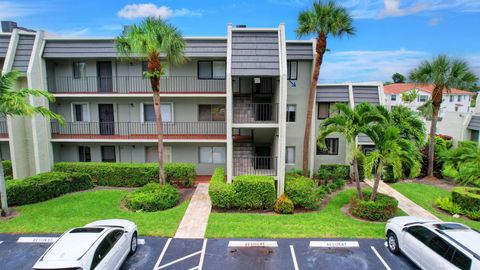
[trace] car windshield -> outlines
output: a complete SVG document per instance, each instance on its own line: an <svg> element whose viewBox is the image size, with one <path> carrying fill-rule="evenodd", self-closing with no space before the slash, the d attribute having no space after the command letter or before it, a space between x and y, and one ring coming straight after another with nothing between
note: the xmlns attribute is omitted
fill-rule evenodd
<svg viewBox="0 0 480 270"><path fill-rule="evenodd" d="M78 228L74 229L69 233L99 233L103 231L105 229L96 227L97 228Z"/></svg>
<svg viewBox="0 0 480 270"><path fill-rule="evenodd" d="M460 224L454 223L437 223L439 224L434 224L435 227L441 230L468 230L468 228Z"/></svg>

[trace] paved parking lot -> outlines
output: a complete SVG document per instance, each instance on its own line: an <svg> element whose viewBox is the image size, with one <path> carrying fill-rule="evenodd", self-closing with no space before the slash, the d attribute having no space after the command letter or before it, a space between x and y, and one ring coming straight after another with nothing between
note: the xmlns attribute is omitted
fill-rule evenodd
<svg viewBox="0 0 480 270"><path fill-rule="evenodd" d="M140 237L140 243L137 253L125 262L123 269L146 269L150 270L193 269L245 269L249 270L258 269L388 269L417 269L409 260L402 256L393 256L385 246L385 241L380 239L258 239L171 239L155 237ZM56 235L20 235L0 234L0 268L7 270L30 269L35 262L55 239ZM32 237L25 243L18 242L20 237Z"/></svg>

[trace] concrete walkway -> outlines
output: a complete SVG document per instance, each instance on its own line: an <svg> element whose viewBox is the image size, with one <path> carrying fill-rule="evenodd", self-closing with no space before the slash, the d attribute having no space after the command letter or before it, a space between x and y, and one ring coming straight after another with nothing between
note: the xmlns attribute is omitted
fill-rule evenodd
<svg viewBox="0 0 480 270"><path fill-rule="evenodd" d="M199 183L191 199L188 207L185 213L174 237L177 238L204 238L205 233L207 226L209 215L211 211L211 201L208 194L209 183Z"/></svg>
<svg viewBox="0 0 480 270"><path fill-rule="evenodd" d="M440 219L435 216L406 197L399 192L382 181L381 180L378 191L389 196L393 197L398 200L399 204L398 207L406 213L411 216L421 217L440 221ZM365 179L365 183L372 187L373 187L374 181Z"/></svg>

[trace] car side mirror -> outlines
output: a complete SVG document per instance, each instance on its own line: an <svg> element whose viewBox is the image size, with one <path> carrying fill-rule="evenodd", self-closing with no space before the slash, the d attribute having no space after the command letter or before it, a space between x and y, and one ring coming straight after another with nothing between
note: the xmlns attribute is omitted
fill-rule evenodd
<svg viewBox="0 0 480 270"><path fill-rule="evenodd" d="M408 231L408 227L404 227L402 230L402 231L407 232Z"/></svg>

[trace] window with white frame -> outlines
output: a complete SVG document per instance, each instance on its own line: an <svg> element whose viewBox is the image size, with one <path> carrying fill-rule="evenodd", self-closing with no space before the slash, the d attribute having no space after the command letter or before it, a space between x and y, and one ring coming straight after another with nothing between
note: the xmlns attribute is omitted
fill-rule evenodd
<svg viewBox="0 0 480 270"><path fill-rule="evenodd" d="M287 61L287 79L290 80L297 80L298 74L298 61Z"/></svg>
<svg viewBox="0 0 480 270"><path fill-rule="evenodd" d="M419 98L419 102L426 102L428 100L428 96L426 95L420 95Z"/></svg>
<svg viewBox="0 0 480 270"><path fill-rule="evenodd" d="M461 102L461 100L462 96L460 95L457 96L457 101L460 102Z"/></svg>
<svg viewBox="0 0 480 270"><path fill-rule="evenodd" d="M450 95L449 100L451 102L455 101L454 100L454 96L452 95Z"/></svg>
<svg viewBox="0 0 480 270"><path fill-rule="evenodd" d="M225 162L225 147L199 147L199 163L222 164L226 163Z"/></svg>
<svg viewBox="0 0 480 270"><path fill-rule="evenodd" d="M150 163L158 162L158 146L146 146L145 149L145 162ZM170 146L164 146L163 151L163 158L164 162L172 162L172 147Z"/></svg>
<svg viewBox="0 0 480 270"><path fill-rule="evenodd" d="M153 103L143 103L142 106L142 121L145 122L155 122L156 120L154 107ZM171 103L161 103L160 110L161 108L162 122L172 122L173 120L173 104Z"/></svg>
<svg viewBox="0 0 480 270"><path fill-rule="evenodd" d="M295 164L295 160L296 150L295 146L287 146L286 149L286 161L285 159L286 164Z"/></svg>
<svg viewBox="0 0 480 270"><path fill-rule="evenodd" d="M294 104L288 104L287 107L287 117L286 121L289 122L295 122L296 120L296 105Z"/></svg>
<svg viewBox="0 0 480 270"><path fill-rule="evenodd" d="M78 151L79 161L82 162L91 162L91 151L89 146L78 146Z"/></svg>
<svg viewBox="0 0 480 270"><path fill-rule="evenodd" d="M392 101L396 101L397 99L397 95L390 95L390 100Z"/></svg>
<svg viewBox="0 0 480 270"><path fill-rule="evenodd" d="M75 122L86 122L90 121L89 112L89 104L87 103L72 103L72 121Z"/></svg>
<svg viewBox="0 0 480 270"><path fill-rule="evenodd" d="M225 105L223 104L199 104L198 107L198 121L225 121Z"/></svg>
<svg viewBox="0 0 480 270"><path fill-rule="evenodd" d="M226 62L224 61L198 61L198 78L201 79L225 79L226 75Z"/></svg>
<svg viewBox="0 0 480 270"><path fill-rule="evenodd" d="M73 62L73 77L76 79L82 78L86 77L86 63L84 62Z"/></svg>
<svg viewBox="0 0 480 270"><path fill-rule="evenodd" d="M317 149L316 154L319 155L338 155L338 149L339 139L337 138L326 138L325 141L326 150L321 148L317 145Z"/></svg>

